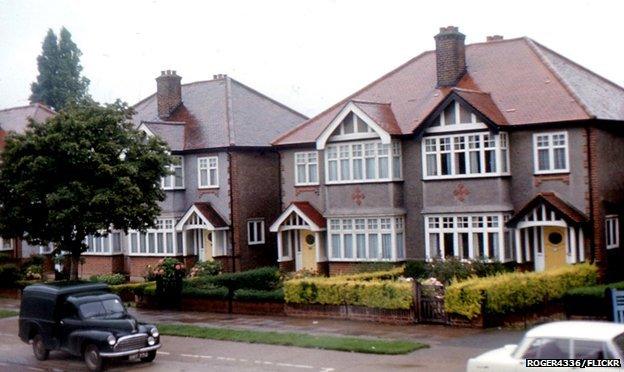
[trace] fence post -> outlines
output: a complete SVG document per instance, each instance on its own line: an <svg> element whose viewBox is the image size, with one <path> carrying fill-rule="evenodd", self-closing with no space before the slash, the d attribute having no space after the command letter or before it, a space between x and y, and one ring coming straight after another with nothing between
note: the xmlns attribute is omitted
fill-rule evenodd
<svg viewBox="0 0 624 372"><path fill-rule="evenodd" d="M414 304L415 318L416 322L420 322L421 320L421 286L420 282L416 279L415 278L413 283L414 299Z"/></svg>

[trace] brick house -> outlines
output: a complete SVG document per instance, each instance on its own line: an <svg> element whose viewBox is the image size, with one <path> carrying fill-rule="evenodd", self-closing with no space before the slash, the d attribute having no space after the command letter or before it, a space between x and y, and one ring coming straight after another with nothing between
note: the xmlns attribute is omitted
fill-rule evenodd
<svg viewBox="0 0 624 372"><path fill-rule="evenodd" d="M590 259L604 268L615 269L622 263L619 226L624 198L624 89L526 37L506 40L499 36L488 37L486 42L464 45L465 36L455 27L446 27L435 36L435 50L426 51L273 141L281 156L282 214L269 228L277 234L279 266L288 270L311 269L333 274L351 270L356 263L375 261L399 262L407 259L482 258L520 264L528 269L543 270Z"/></svg>
<svg viewBox="0 0 624 372"><path fill-rule="evenodd" d="M37 122L43 122L56 114L53 110L41 104L36 103L25 106L15 107L0 110L0 152L4 149L6 135L11 132L23 133L27 127L31 119ZM30 246L27 242L16 239L2 239L0 236L0 252L10 255L11 258L16 259L26 258L34 254L42 254L49 253L50 247Z"/></svg>
<svg viewBox="0 0 624 372"><path fill-rule="evenodd" d="M83 275L108 272L127 272L133 277L143 276L147 265L167 256L176 257L191 265L197 260L220 260L226 271L239 271L275 263L275 235L268 233L268 224L279 216L279 155L270 141L308 118L225 75L215 75L212 80L181 84L181 77L174 71L164 71L156 79L156 92L135 105L134 124L149 135L158 136L167 142L176 161L171 167L173 174L161 180L162 187L166 192L166 198L161 204L162 212L154 228L144 233L115 231L103 237L87 237L88 251L84 253L85 261L82 271Z"/></svg>

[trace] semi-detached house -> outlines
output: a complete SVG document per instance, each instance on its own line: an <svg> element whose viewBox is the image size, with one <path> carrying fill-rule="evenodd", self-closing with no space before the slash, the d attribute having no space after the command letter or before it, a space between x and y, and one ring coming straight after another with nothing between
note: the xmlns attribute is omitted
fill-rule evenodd
<svg viewBox="0 0 624 372"><path fill-rule="evenodd" d="M613 270L622 263L619 230L624 194L624 89L526 37L506 40L499 36L488 37L486 42L465 45L465 36L455 27L445 27L435 37L435 50L424 52L273 141L281 160L282 215L272 223L271 231L277 233L278 264L286 270L310 269L333 274L352 270L355 264L374 261L400 262L409 259L479 258L517 263L529 269L544 270L589 259Z"/></svg>

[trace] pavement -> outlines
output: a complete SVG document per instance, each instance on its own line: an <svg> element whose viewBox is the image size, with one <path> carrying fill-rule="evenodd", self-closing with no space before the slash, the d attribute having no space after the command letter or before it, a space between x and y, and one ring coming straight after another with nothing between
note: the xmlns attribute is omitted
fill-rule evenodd
<svg viewBox="0 0 624 372"><path fill-rule="evenodd" d="M450 327L438 325L391 325L367 322L269 316L234 315L196 312L145 310L132 308L128 310L142 321L160 323L183 323L215 327L315 334L356 336L412 340L428 344L431 348L418 350L408 354L395 356L364 354L280 346L163 336L162 341L163 346L154 362L147 364L131 361L114 361L108 370L157 371L337 371L400 371L404 370L431 371L465 371L466 360L490 349L519 341L524 332L517 330L496 329L488 330ZM86 371L81 359L60 352L52 352L49 361L40 362L35 359L29 346L21 342L17 336L17 317L0 319L0 371L28 370L33 371ZM19 301L10 299L0 299L0 309L18 309Z"/></svg>

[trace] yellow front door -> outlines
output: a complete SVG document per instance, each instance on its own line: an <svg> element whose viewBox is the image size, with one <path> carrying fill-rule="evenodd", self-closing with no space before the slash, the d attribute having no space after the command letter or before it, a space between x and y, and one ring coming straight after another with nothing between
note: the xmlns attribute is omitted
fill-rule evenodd
<svg viewBox="0 0 624 372"><path fill-rule="evenodd" d="M316 264L316 237L314 233L310 231L306 230L301 230L300 235L301 249L302 269L314 271L317 269Z"/></svg>
<svg viewBox="0 0 624 372"><path fill-rule="evenodd" d="M204 258L203 256L204 261L211 261L213 260L212 253L212 231L203 230L202 229L203 233Z"/></svg>
<svg viewBox="0 0 624 372"><path fill-rule="evenodd" d="M544 255L545 265L545 270L557 268L566 264L566 243L567 245L566 229L562 227L557 227L549 226L543 228Z"/></svg>

